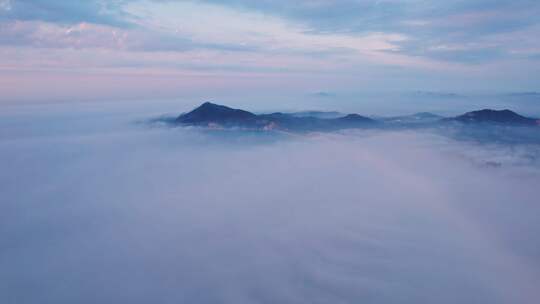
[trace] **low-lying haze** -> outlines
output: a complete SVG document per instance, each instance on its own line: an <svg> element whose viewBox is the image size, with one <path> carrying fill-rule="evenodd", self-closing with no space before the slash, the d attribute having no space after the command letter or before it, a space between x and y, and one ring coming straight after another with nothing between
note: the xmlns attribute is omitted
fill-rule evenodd
<svg viewBox="0 0 540 304"><path fill-rule="evenodd" d="M116 103L108 105L13 106L0 113L0 240L0 303L421 303L534 303L540 296L540 245L538 241L540 206L540 149L537 143L484 143L441 134L436 130L400 131L349 131L292 136L264 133L209 132L193 129L157 127L142 122L165 113L181 113L189 108L170 104L157 105Z"/></svg>

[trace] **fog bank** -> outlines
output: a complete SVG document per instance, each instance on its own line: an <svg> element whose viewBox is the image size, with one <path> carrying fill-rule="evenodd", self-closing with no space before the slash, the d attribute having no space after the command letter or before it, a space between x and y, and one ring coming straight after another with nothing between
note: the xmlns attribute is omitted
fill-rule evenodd
<svg viewBox="0 0 540 304"><path fill-rule="evenodd" d="M44 111L22 108L0 114L0 191L2 195L0 206L0 303L392 303L534 303L540 296L540 242L537 237L540 230L540 187L539 147L535 144L486 144L455 140L432 131L347 131L338 133L295 136L204 132L179 128L162 128L139 123L164 109L142 105L133 110L122 108L57 108Z"/></svg>

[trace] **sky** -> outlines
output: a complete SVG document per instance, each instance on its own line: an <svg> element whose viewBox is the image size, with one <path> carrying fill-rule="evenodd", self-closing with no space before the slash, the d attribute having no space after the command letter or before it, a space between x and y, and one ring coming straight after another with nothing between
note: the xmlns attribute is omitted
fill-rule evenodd
<svg viewBox="0 0 540 304"><path fill-rule="evenodd" d="M304 110L331 110L368 115L408 114L425 110L447 116L481 108L506 108L540 118L540 0L464 0L454 1L396 0L190 0L0 0L0 241L0 303L475 303L539 303L540 294L540 204L540 150L538 129L448 125L438 128L352 130L330 133L295 134L233 130L212 132L196 128L171 128L155 118L176 116L207 100L253 111Z"/></svg>
<svg viewBox="0 0 540 304"><path fill-rule="evenodd" d="M300 96L316 98L351 95L361 92L400 92L404 91L508 93L540 91L540 2L533 0L460 0L449 1L403 0L271 0L197 0L189 1L153 0L0 0L0 103L131 99L216 98L271 102Z"/></svg>

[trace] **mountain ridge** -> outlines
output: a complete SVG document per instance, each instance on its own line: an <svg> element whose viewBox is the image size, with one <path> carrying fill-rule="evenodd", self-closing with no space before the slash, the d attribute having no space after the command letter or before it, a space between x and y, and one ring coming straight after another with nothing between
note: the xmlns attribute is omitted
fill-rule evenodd
<svg viewBox="0 0 540 304"><path fill-rule="evenodd" d="M501 110L486 109L468 112L464 114L447 118L427 112L420 112L412 115L382 118L371 118L354 113L348 114L342 114L338 117L323 118L319 114L324 112L314 112L313 116L279 112L264 114L255 114L251 112L209 102L205 102L198 107L191 111L180 115L173 121L177 124L184 125L217 128L241 128L259 130L309 131L331 131L355 128L389 127L412 126L431 126L439 123L456 122L468 125L473 124L491 124L519 126L540 126L540 120L523 116L507 109ZM296 112L300 113L310 113L308 112ZM335 114L340 112L330 112Z"/></svg>
<svg viewBox="0 0 540 304"><path fill-rule="evenodd" d="M473 111L448 119L449 120L456 121L464 123L494 123L498 124L521 125L536 125L540 124L538 119L526 117L516 113L508 109L499 110L487 109L483 109L481 110Z"/></svg>
<svg viewBox="0 0 540 304"><path fill-rule="evenodd" d="M335 130L351 128L366 127L377 124L376 120L357 114L349 114L342 117L334 118L322 118L310 116L300 116L278 112L267 114L256 114L244 110L231 108L223 105L220 105L209 102L205 102L200 106L189 112L178 116L175 121L176 123L186 125L216 127L222 127L226 128L235 127L266 130L280 129L283 130L308 131L314 131Z"/></svg>

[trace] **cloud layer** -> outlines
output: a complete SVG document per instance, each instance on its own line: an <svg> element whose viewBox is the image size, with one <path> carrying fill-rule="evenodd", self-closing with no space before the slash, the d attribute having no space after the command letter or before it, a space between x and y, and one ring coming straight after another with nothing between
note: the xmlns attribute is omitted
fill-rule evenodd
<svg viewBox="0 0 540 304"><path fill-rule="evenodd" d="M71 57L78 65L73 66L71 61L56 63L54 68L83 74L90 69L98 69L101 74L109 76L129 68L128 74L143 73L152 77L197 75L197 70L206 70L209 75L225 80L238 74L248 78L261 77L257 84L264 85L277 72L284 83L294 84L305 92L327 90L404 88L411 85L415 89L452 89L506 91L539 90L534 80L540 68L539 20L540 6L536 1L523 0L517 1L431 1L415 0L405 1L373 0L351 1L156 1L128 0L106 1L4 0L0 2L0 86L7 87L8 78L14 78L14 71L33 66L42 72L46 57ZM22 96L10 95L2 99L36 99L31 90ZM118 58L131 58L120 69L117 65ZM328 76L320 82L313 82L313 75ZM230 88L238 93L247 86L238 85ZM129 96L129 85L121 88L124 96ZM268 85L263 91L268 94L277 91ZM31 76L24 81L39 86ZM163 85L157 91L167 91ZM66 85L78 85L72 81ZM66 81L57 77L57 82Z"/></svg>
<svg viewBox="0 0 540 304"><path fill-rule="evenodd" d="M0 254L0 301L22 303L48 302L63 303L128 302L132 303L167 302L230 303L275 302L288 303L355 303L360 300L375 303L532 303L538 296L540 253L536 236L538 232L540 167L530 159L540 151L531 146L487 146L455 141L430 132L353 132L337 134L316 134L302 138L277 138L252 134L217 134L179 129L150 128L133 122L168 111L179 112L188 109L174 104L92 104L12 107L0 114L0 190L2 194L0 236L4 240ZM486 161L502 162L500 167L485 166Z"/></svg>

